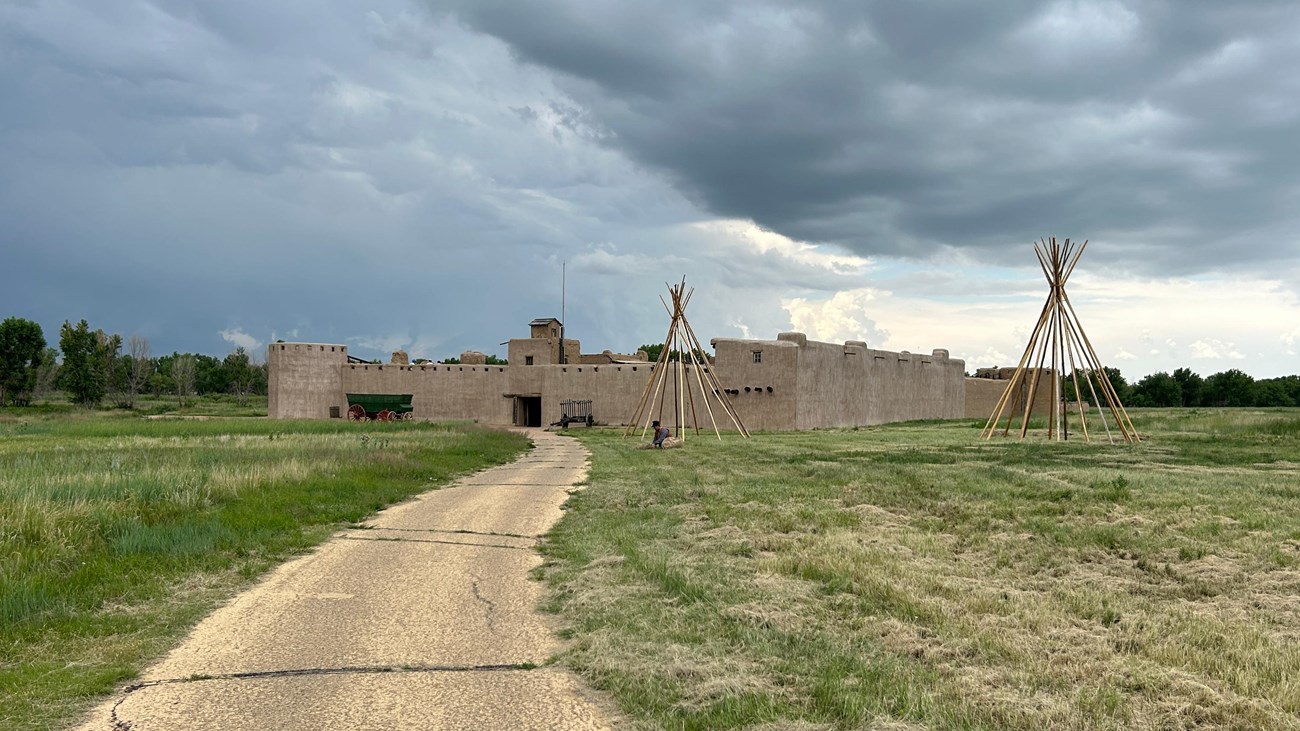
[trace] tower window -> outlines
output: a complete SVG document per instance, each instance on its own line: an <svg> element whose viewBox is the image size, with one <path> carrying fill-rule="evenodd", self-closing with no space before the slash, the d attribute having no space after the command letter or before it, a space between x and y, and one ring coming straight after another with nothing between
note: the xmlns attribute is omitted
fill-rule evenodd
<svg viewBox="0 0 1300 731"><path fill-rule="evenodd" d="M753 361L754 364L762 364L762 351L752 351Z"/></svg>

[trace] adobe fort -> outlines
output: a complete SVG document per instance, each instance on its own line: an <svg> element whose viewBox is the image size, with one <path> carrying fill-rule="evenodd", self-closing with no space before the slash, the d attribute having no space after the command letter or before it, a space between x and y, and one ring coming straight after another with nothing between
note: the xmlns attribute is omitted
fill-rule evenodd
<svg viewBox="0 0 1300 731"><path fill-rule="evenodd" d="M459 364L415 363L374 364L350 358L344 344L276 343L269 345L269 418L343 418L349 409L348 394L411 394L414 418L442 420L471 420L490 425L544 426L562 419L561 402L588 399L596 422L622 425L633 416L654 367L643 351L633 355L581 353L579 340L563 338L559 319L545 318L530 322L531 336L508 341L507 365L487 365L483 353L465 352ZM937 348L928 354L874 350L857 340L836 344L808 340L803 333L780 333L775 340L716 338L710 342L716 353L703 367L714 370L747 428L754 430L791 430L869 425L916 419L987 417L1004 384L996 380L964 377L964 362ZM690 364L682 368L687 397L701 404L704 398ZM700 429L711 429L706 415L699 413Z"/></svg>

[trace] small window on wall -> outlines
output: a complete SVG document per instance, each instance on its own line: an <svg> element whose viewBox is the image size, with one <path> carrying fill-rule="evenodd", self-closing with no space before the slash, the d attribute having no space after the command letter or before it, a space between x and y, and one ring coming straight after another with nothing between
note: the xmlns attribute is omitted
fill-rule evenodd
<svg viewBox="0 0 1300 731"><path fill-rule="evenodd" d="M752 351L753 361L754 364L762 364L762 351Z"/></svg>
<svg viewBox="0 0 1300 731"><path fill-rule="evenodd" d="M534 356L529 355L525 357L525 365L529 366L534 365Z"/></svg>

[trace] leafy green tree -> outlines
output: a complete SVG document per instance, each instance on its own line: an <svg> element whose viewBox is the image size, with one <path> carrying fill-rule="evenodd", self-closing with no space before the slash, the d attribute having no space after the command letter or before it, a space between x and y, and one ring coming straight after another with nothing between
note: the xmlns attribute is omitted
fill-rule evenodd
<svg viewBox="0 0 1300 731"><path fill-rule="evenodd" d="M1182 402L1181 405L1185 407L1192 407L1202 405L1202 401L1204 385L1204 378L1187 368L1179 368L1172 373L1172 377L1179 383Z"/></svg>
<svg viewBox="0 0 1300 731"><path fill-rule="evenodd" d="M1295 406L1300 406L1300 375L1287 375L1273 380L1279 383L1284 389Z"/></svg>
<svg viewBox="0 0 1300 731"><path fill-rule="evenodd" d="M660 344L653 345L647 344L639 346L638 350L642 350L646 352L648 361L652 363L657 362L662 353L664 345ZM676 349L669 350L668 358L669 362L675 362L684 358L687 363L691 362L689 353L685 353ZM695 358L701 363L709 363L709 358L701 351L697 349L694 352Z"/></svg>
<svg viewBox="0 0 1300 731"><path fill-rule="evenodd" d="M1073 376L1064 376L1062 394L1068 400L1075 400L1074 381L1077 378L1081 399L1093 406L1097 406L1096 400L1105 401L1100 374L1090 369L1075 369ZM1121 402L1127 404L1132 397L1131 388L1118 369L1110 367L1104 367L1106 377L1114 389Z"/></svg>
<svg viewBox="0 0 1300 731"><path fill-rule="evenodd" d="M268 395L269 389L269 365L266 361L254 366L255 370L256 378L253 389L253 393L264 396Z"/></svg>
<svg viewBox="0 0 1300 731"><path fill-rule="evenodd" d="M1132 388L1127 382L1118 368L1108 367L1103 368L1110 383L1122 403L1126 403L1131 399L1132 393Z"/></svg>
<svg viewBox="0 0 1300 731"><path fill-rule="evenodd" d="M499 357L495 355L487 355L485 361L485 365L508 365L508 360Z"/></svg>
<svg viewBox="0 0 1300 731"><path fill-rule="evenodd" d="M228 385L229 391L234 394L239 405L243 406L247 405L249 397L257 385L259 370L242 346L226 356L222 365L224 379Z"/></svg>
<svg viewBox="0 0 1300 731"><path fill-rule="evenodd" d="M1173 407L1182 405L1182 396L1180 384L1173 376L1165 372L1158 372L1149 375L1140 380L1133 388L1133 406L1142 406Z"/></svg>
<svg viewBox="0 0 1300 731"><path fill-rule="evenodd" d="M37 369L32 394L33 401L47 398L56 386L61 367L59 363L59 351L54 348L46 348L42 355L41 362Z"/></svg>
<svg viewBox="0 0 1300 731"><path fill-rule="evenodd" d="M154 359L154 372L150 379L150 388L154 395L170 394L175 392L175 385L171 375L174 362L180 353L174 353L167 355L163 355Z"/></svg>
<svg viewBox="0 0 1300 731"><path fill-rule="evenodd" d="M1255 382L1254 399L1254 405L1268 407L1289 407L1298 405L1296 401L1292 398L1286 386L1281 379L1266 379Z"/></svg>
<svg viewBox="0 0 1300 731"><path fill-rule="evenodd" d="M1206 405L1215 406L1250 406L1255 404L1255 383L1252 377L1238 369L1231 369L1226 371L1214 374L1206 378L1204 387Z"/></svg>
<svg viewBox="0 0 1300 731"><path fill-rule="evenodd" d="M90 331L87 321L83 319L74 327L66 320L60 329L60 348L63 353L64 361L60 370L60 383L76 403L88 407L96 406L103 398L109 385L110 377L121 346L121 337L116 335L109 336L101 330Z"/></svg>
<svg viewBox="0 0 1300 731"><path fill-rule="evenodd" d="M228 380L223 365L223 360L206 354L190 354L195 363L195 392L202 395L225 393L231 392L231 385Z"/></svg>
<svg viewBox="0 0 1300 731"><path fill-rule="evenodd" d="M172 393L174 390L174 383L170 376L170 360L166 361L169 367L165 373L156 365L164 359L160 359L155 360L155 371L150 377L148 383L148 387L150 391L155 397L160 396L165 393Z"/></svg>
<svg viewBox="0 0 1300 731"><path fill-rule="evenodd" d="M132 363L129 355L116 354L108 366L107 389L107 395L117 408L129 409L134 407L134 398L129 392L129 385Z"/></svg>
<svg viewBox="0 0 1300 731"><path fill-rule="evenodd" d="M22 318L10 317L0 323L0 404L7 402L17 405L25 405L30 402L46 345L43 332L39 324Z"/></svg>

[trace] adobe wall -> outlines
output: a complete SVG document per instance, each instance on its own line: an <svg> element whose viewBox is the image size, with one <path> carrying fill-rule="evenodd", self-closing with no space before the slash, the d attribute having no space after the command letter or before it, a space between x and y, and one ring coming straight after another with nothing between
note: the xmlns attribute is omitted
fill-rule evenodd
<svg viewBox="0 0 1300 731"><path fill-rule="evenodd" d="M999 378L973 377L965 378L964 418L979 418L987 420L992 414L1003 394L1015 368L1000 369ZM1051 371L1044 368L1044 375L1040 376L1032 412L1034 416L1046 416L1050 413L1053 397ZM1013 399L1011 407L1017 413L1023 413L1025 403L1024 398L1030 388L1027 382L1017 386L1018 393Z"/></svg>
<svg viewBox="0 0 1300 731"><path fill-rule="evenodd" d="M809 341L799 348L798 412L795 429L879 424L906 420L960 418L964 412L964 361L947 357L943 351L929 354L900 353L867 348L864 343L852 342L841 345Z"/></svg>
<svg viewBox="0 0 1300 731"><path fill-rule="evenodd" d="M715 362L705 367L715 372L748 430L786 430L875 424L920 418L960 418L967 407L963 362L937 354L921 355L872 350L861 343L835 344L810 341L801 333L782 333L777 340L714 339ZM559 421L561 400L592 400L592 414L599 423L621 424L633 417L655 364L480 365L385 365L348 363L344 345L274 344L269 349L271 395L268 412L270 418L328 418L330 405L346 412L346 393L411 393L416 418L473 420L492 425L512 425L516 396L541 397L543 424ZM711 431L708 409L693 365L682 364L689 426L692 396L699 428ZM666 364L670 368L663 420L671 425L677 366ZM711 401L719 428L730 427L730 419ZM660 413L656 402L653 419Z"/></svg>
<svg viewBox="0 0 1300 731"><path fill-rule="evenodd" d="M591 399L593 418L604 423L621 424L633 415L652 372L652 363L636 365L493 366L428 364L412 366L348 364L342 367L341 393L411 393L415 418L473 420L490 425L511 425L514 421L514 396L541 397L543 425L557 422L561 417L560 401ZM694 372L687 367L682 373L690 387L688 394L694 397L701 429L710 428ZM673 423L671 397L665 397L665 421ZM669 387L675 387L674 377L669 376Z"/></svg>
<svg viewBox="0 0 1300 731"><path fill-rule="evenodd" d="M347 404L341 384L341 369L347 362L346 346L334 344L306 343L274 343L268 346L268 414L273 418L330 418L330 406L342 407L340 413L346 411Z"/></svg>
<svg viewBox="0 0 1300 731"><path fill-rule="evenodd" d="M950 358L941 350L926 356L869 349L861 342L851 341L842 345L808 340L804 333L779 333L777 340L717 339L711 341L717 353L716 367L723 385L740 389L732 398L748 429L807 429L877 424L895 421L937 418L961 418L965 409L964 361Z"/></svg>
<svg viewBox="0 0 1300 731"><path fill-rule="evenodd" d="M788 430L797 428L798 377L800 348L796 342L746 339L715 338L710 342L716 352L715 367L723 387L735 391L729 395L747 429L752 430ZM754 363L754 353L762 353L760 362Z"/></svg>

